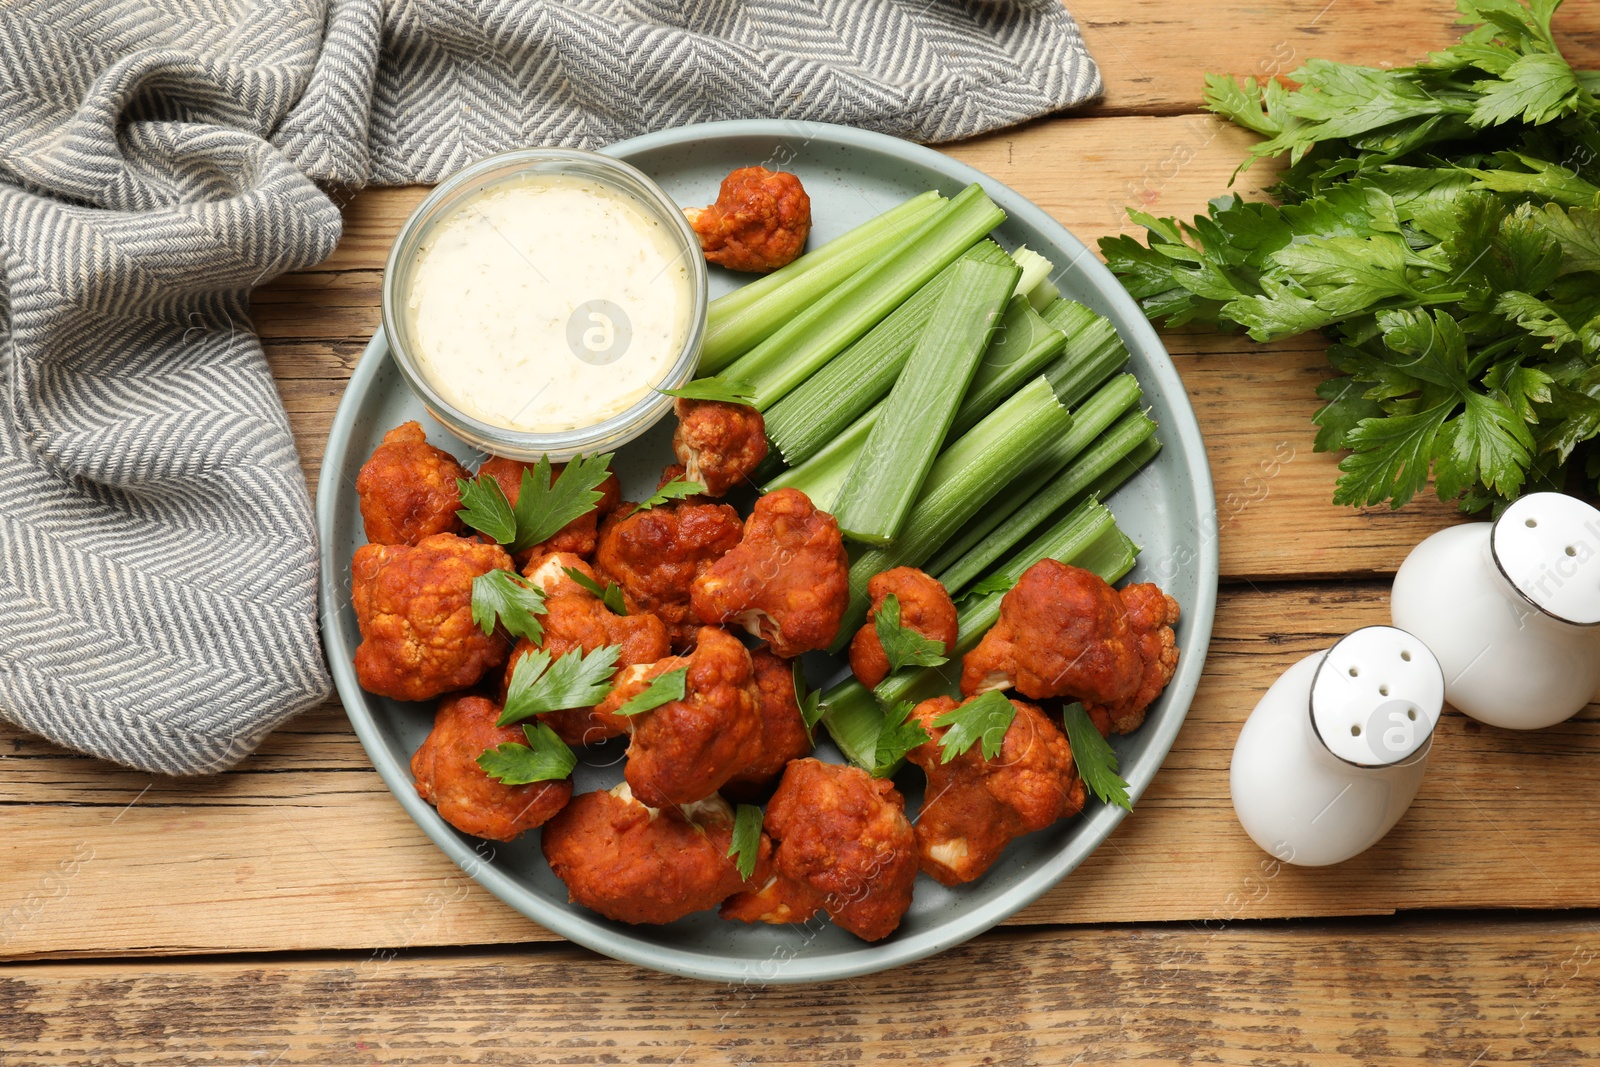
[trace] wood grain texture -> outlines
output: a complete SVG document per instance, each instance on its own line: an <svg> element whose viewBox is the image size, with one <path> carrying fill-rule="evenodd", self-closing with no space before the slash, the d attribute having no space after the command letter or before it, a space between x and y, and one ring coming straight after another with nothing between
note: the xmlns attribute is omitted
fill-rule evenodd
<svg viewBox="0 0 1600 1067"><path fill-rule="evenodd" d="M1316 384L1330 374L1323 358L1325 343L1316 335L1264 346L1244 338L1197 331L1169 331L1165 334L1205 433L1217 492L1222 573L1226 579L1391 574L1414 543L1457 517L1452 507L1421 499L1401 511L1337 507L1330 503L1338 456L1313 453ZM1130 203L1154 211L1193 214L1224 189L1251 136L1207 116L1056 120L951 147L950 154L1000 179L1040 205L1086 242L1133 229L1123 210ZM410 188L357 193L345 207L345 236L332 258L314 270L288 275L257 292L253 308L312 483L320 470L321 452L346 379L379 321L381 267L394 234L425 190ZM1266 168L1246 174L1237 188L1247 195L1260 195L1254 182L1271 180Z"/></svg>
<svg viewBox="0 0 1600 1067"><path fill-rule="evenodd" d="M1086 43L1102 71L1107 88L1103 98L1088 113L1165 113L1200 110L1204 72L1221 72L1258 77L1288 75L1312 57L1384 68L1421 62L1429 51L1449 46L1460 34L1454 0L1259 0L1251 4L1175 3L1170 0L1068 0L1067 6L1080 25ZM1591 0L1570 0L1555 19L1559 42L1571 62L1582 68L1600 68L1600 29Z"/></svg>
<svg viewBox="0 0 1600 1067"><path fill-rule="evenodd" d="M551 937L473 884L434 847L387 793L338 709L331 706L299 718L233 772L193 782L155 779L72 755L10 730L0 733L0 800L8 830L0 845L0 956L136 954L511 943ZM1600 824L1600 794L1591 787L1600 749L1600 707L1551 730L1523 734L1494 730L1449 712L1439 727L1430 771L1415 806L1388 838L1364 855L1330 870L1310 870L1272 865L1239 829L1228 798L1227 767L1238 728L1268 682L1295 661L1358 626L1387 621L1386 589L1377 583L1225 589L1204 679L1176 746L1134 813L1084 866L1012 922L1027 924L1374 914L1405 908L1600 906L1600 854L1592 846L1592 827Z"/></svg>
<svg viewBox="0 0 1600 1067"><path fill-rule="evenodd" d="M555 1064L760 1065L912 1062L1010 1067L1085 1063L1271 1065L1569 1064L1591 1059L1600 1045L1600 987L1595 978L1600 940L1592 921L1507 919L1493 926L1457 920L1256 927L1090 929L991 933L932 960L849 982L797 987L702 983L654 974L559 944L482 956L365 954L307 959L15 966L0 975L0 1059L10 1067L69 1061L139 1067L162 1065Z"/></svg>

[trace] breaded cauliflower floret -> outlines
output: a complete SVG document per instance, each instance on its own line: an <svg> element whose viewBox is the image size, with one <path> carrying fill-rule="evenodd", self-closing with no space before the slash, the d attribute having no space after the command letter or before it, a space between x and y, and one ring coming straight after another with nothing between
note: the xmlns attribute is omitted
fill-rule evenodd
<svg viewBox="0 0 1600 1067"><path fill-rule="evenodd" d="M572 793L571 778L508 786L487 775L476 761L485 751L506 743L526 744L526 737L520 726L496 727L501 707L481 696L455 696L441 701L431 732L409 762L419 796L436 807L441 817L462 832L490 840L511 841L525 831L541 826L566 804Z"/></svg>
<svg viewBox="0 0 1600 1067"><path fill-rule="evenodd" d="M889 662L876 631L876 614L889 596L894 595L899 603L901 625L928 638L943 643L947 657L954 651L958 630L957 610L944 586L921 570L909 567L897 567L873 576L867 585L871 606L866 623L857 631L850 645L849 660L854 675L867 689L877 686L889 674Z"/></svg>
<svg viewBox="0 0 1600 1067"><path fill-rule="evenodd" d="M1091 572L1046 558L1028 569L1002 601L999 620L963 662L962 692L967 695L1014 686L1021 694L1035 700L1062 697L1081 701L1103 729L1126 733L1141 725L1147 707L1170 681L1179 656L1171 626L1178 619L1178 604L1152 584L1131 585L1120 593Z"/></svg>
<svg viewBox="0 0 1600 1067"><path fill-rule="evenodd" d="M615 510L620 502L620 483L614 473L610 475L595 489L603 495L595 508L571 521L545 541L530 547L516 556L516 561L520 564L550 553L563 552L587 558L592 556L596 548L598 523ZM478 476L488 475L495 479L509 503L514 506L519 499L523 472L538 465L491 455L479 468ZM565 470L565 464L551 464L552 483Z"/></svg>
<svg viewBox="0 0 1600 1067"><path fill-rule="evenodd" d="M727 854L732 841L733 815L726 802L715 796L685 811L659 810L638 802L625 782L609 791L585 793L573 799L542 831L542 851L553 872L566 884L571 900L618 922L662 924L711 908L748 884ZM770 841L760 838L756 876L764 876L770 865Z"/></svg>
<svg viewBox="0 0 1600 1067"><path fill-rule="evenodd" d="M774 172L760 166L738 168L723 178L716 203L708 207L686 209L685 213L700 238L706 260L738 271L766 273L788 264L802 253L811 225L810 201L798 177L788 172Z"/></svg>
<svg viewBox="0 0 1600 1067"><path fill-rule="evenodd" d="M679 422L673 438L673 450L684 467L684 477L705 486L707 495L715 497L746 481L766 457L768 446L763 417L755 408L733 403L678 398L673 405Z"/></svg>
<svg viewBox="0 0 1600 1067"><path fill-rule="evenodd" d="M666 626L653 615L633 613L620 616L611 611L600 599L567 576L561 568L568 565L592 577L592 569L568 554L549 554L530 563L526 573L532 582L546 590L545 613L541 617L544 632L540 644L553 661L577 648L588 654L605 645L619 645L615 678L621 678L632 665L654 663L671 653ZM585 745L622 734L627 724L590 706L542 713L539 717L570 745ZM518 662L535 649L534 643L525 638L518 641L505 672L504 688L508 688Z"/></svg>
<svg viewBox="0 0 1600 1067"><path fill-rule="evenodd" d="M485 672L504 663L509 645L499 633L485 635L471 617L472 580L493 570L511 570L511 558L498 546L439 533L412 545L368 545L358 548L352 560L352 601L362 638L354 657L358 681L367 691L405 701L425 700L475 684Z"/></svg>
<svg viewBox="0 0 1600 1067"><path fill-rule="evenodd" d="M894 932L909 906L918 865L914 833L904 811L904 799L889 781L872 777L859 768L825 763L809 758L791 762L766 810L764 828L774 842L772 874L755 889L729 898L722 908L722 917L745 922L788 923L802 921L821 909L842 928L868 941L877 941Z"/></svg>
<svg viewBox="0 0 1600 1067"><path fill-rule="evenodd" d="M832 516L815 508L803 492L787 487L760 497L745 524L740 544L710 566L692 585L691 602L695 615L706 624L735 623L769 643L776 654L789 659L806 651L826 648L836 637L849 601L848 559L839 527Z"/></svg>
<svg viewBox="0 0 1600 1067"><path fill-rule="evenodd" d="M596 710L597 717L610 716L662 674L687 667L684 696L628 718L631 736L624 777L640 801L654 807L682 806L708 797L761 754L762 722L750 655L739 641L719 628L700 628L696 646L686 657L673 657L622 672L610 696Z"/></svg>
<svg viewBox="0 0 1600 1067"><path fill-rule="evenodd" d="M690 586L701 573L738 544L743 526L737 512L729 505L679 501L636 512L626 502L601 524L595 561L598 574L617 583L640 610L656 615L667 625L674 649L685 649L694 641L697 625L690 612Z"/></svg>
<svg viewBox="0 0 1600 1067"><path fill-rule="evenodd" d="M1012 699L1016 712L995 759L986 759L978 742L946 764L940 742L948 728L935 726L934 719L962 705L946 695L919 703L913 714L931 739L908 753L908 760L923 769L927 778L924 802L914 827L921 869L943 885L952 886L975 880L991 867L1011 840L1081 811L1085 801L1085 787L1076 772L1067 738L1035 705Z"/></svg>
<svg viewBox="0 0 1600 1067"><path fill-rule="evenodd" d="M777 777L791 760L808 756L814 747L797 702L792 662L778 657L765 645L751 652L762 723L761 745L758 756L734 775L723 787L723 792L737 799L746 799L753 796Z"/></svg>
<svg viewBox="0 0 1600 1067"><path fill-rule="evenodd" d="M427 443L424 430L413 420L390 430L358 475L356 485L367 538L371 544L413 544L432 534L462 532L465 528L457 513L460 507L457 479L469 478L468 472L453 456Z"/></svg>

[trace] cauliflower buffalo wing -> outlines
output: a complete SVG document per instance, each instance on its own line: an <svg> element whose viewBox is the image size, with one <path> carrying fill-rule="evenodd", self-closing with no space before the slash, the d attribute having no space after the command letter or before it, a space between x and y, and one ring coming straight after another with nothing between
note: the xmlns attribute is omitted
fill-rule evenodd
<svg viewBox="0 0 1600 1067"><path fill-rule="evenodd" d="M763 495L756 503L737 547L710 565L693 583L690 602L696 616L706 624L735 623L768 642L776 654L789 659L806 651L826 648L837 634L849 601L848 560L839 527L832 516L815 508L803 491L787 488Z"/></svg>
<svg viewBox="0 0 1600 1067"><path fill-rule="evenodd" d="M541 826L566 805L573 789L570 779L507 786L486 774L476 761L487 750L506 743L526 744L525 736L520 726L496 726L502 708L481 696L457 696L441 701L431 732L413 756L410 764L418 794L437 809L442 818L464 833L496 841L511 841L525 831Z"/></svg>
<svg viewBox="0 0 1600 1067"><path fill-rule="evenodd" d="M762 725L761 742L758 756L734 775L723 787L723 792L737 799L747 799L755 795L777 777L791 760L809 756L813 746L797 701L792 663L777 656L764 645L751 653Z"/></svg>
<svg viewBox="0 0 1600 1067"><path fill-rule="evenodd" d="M925 798L914 829L921 869L946 887L974 881L990 868L1010 841L1082 810L1086 789L1077 775L1067 738L1036 706L1012 699L1016 712L995 759L985 759L979 743L945 764L940 742L947 728L933 725L936 718L961 705L947 695L922 702L913 713L931 739L908 753L908 759L923 769L927 778Z"/></svg>
<svg viewBox="0 0 1600 1067"><path fill-rule="evenodd" d="M722 916L738 921L780 923L803 921L821 909L842 928L868 941L877 941L893 933L910 904L917 867L916 841L904 809L904 800L890 781L873 778L859 768L830 764L807 758L790 763L766 810L764 828L773 841L773 872L765 879L754 879L760 887L731 897L723 904Z"/></svg>
<svg viewBox="0 0 1600 1067"><path fill-rule="evenodd" d="M587 558L594 553L597 541L597 526L602 519L616 509L620 501L620 483L613 473L596 488L603 496L595 508L573 520L545 541L519 553L516 559L520 563L554 552L570 553ZM491 455L479 468L478 475L494 477L509 503L514 506L519 498L523 472L538 465ZM551 464L552 481L564 471L565 464Z"/></svg>
<svg viewBox="0 0 1600 1067"><path fill-rule="evenodd" d="M857 631L850 645L849 658L854 676L869 689L877 686L889 674L889 662L877 633L876 616L888 596L894 595L899 603L901 625L930 639L942 642L947 656L954 650L958 631L956 608L943 585L923 571L909 567L897 567L873 576L867 585L871 606L867 622Z"/></svg>
<svg viewBox="0 0 1600 1067"><path fill-rule="evenodd" d="M682 806L712 795L739 770L754 763L761 754L763 722L749 653L736 638L717 628L706 627L699 630L697 646L685 657L673 657L624 671L607 699L596 710L596 717L611 716L629 700L643 692L657 676L686 667L684 697L631 717L625 779L640 802L655 807Z"/></svg>
<svg viewBox="0 0 1600 1067"><path fill-rule="evenodd" d="M774 172L760 166L738 168L723 178L716 203L704 209L690 208L685 213L701 241L706 260L738 271L768 273L789 263L801 255L811 227L810 201L798 177L786 172Z"/></svg>
<svg viewBox="0 0 1600 1067"><path fill-rule="evenodd" d="M706 494L716 497L748 479L769 453L763 417L755 408L734 403L677 398L674 407L679 422L673 437L673 450L684 467L684 477L706 487Z"/></svg>
<svg viewBox="0 0 1600 1067"><path fill-rule="evenodd" d="M545 613L541 618L544 632L540 645L554 660L579 647L586 654L606 645L619 645L616 678L634 665L654 663L671 653L665 625L652 614L615 615L600 599L567 576L562 567L571 567L592 578L595 574L585 562L570 554L552 553L530 562L525 575L546 592ZM541 713L540 717L569 745L589 744L625 733L625 723L594 708L584 707ZM519 660L534 650L535 645L524 637L515 645L504 677L507 686Z"/></svg>
<svg viewBox="0 0 1600 1067"><path fill-rule="evenodd" d="M1178 655L1171 626L1178 619L1178 603L1152 584L1131 585L1119 593L1093 573L1046 558L1027 570L1002 601L999 620L963 662L962 692L967 695L1011 687L1033 700L1062 697L1081 701L1103 731L1128 732L1142 724L1145 710L1172 678Z"/></svg>
<svg viewBox="0 0 1600 1067"><path fill-rule="evenodd" d="M694 912L708 910L747 885L727 853L732 841L733 815L726 803L715 796L684 812L654 809L637 801L625 783L609 791L581 794L545 825L542 834L542 850L553 872L566 884L571 900L618 922L667 924ZM762 837L755 875L762 877L770 864L770 843Z"/></svg>
<svg viewBox="0 0 1600 1067"><path fill-rule="evenodd" d="M485 635L471 617L472 580L495 569L511 570L511 560L501 547L442 533L424 538L414 546L366 544L357 550L352 561L352 600L362 638L354 658L358 681L367 691L405 701L425 700L475 684L486 671L503 664L508 644L499 634Z"/></svg>
<svg viewBox="0 0 1600 1067"><path fill-rule="evenodd" d="M427 443L423 428L413 420L390 430L359 473L356 484L367 540L373 544L413 544L432 534L461 532L465 527L457 515L460 505L457 481L470 476L453 456Z"/></svg>
<svg viewBox="0 0 1600 1067"><path fill-rule="evenodd" d="M684 649L694 641L697 626L690 613L690 586L700 574L739 543L743 523L731 505L678 501L636 512L626 502L601 524L595 562L598 573L618 584L641 611L656 615L666 624L674 649Z"/></svg>

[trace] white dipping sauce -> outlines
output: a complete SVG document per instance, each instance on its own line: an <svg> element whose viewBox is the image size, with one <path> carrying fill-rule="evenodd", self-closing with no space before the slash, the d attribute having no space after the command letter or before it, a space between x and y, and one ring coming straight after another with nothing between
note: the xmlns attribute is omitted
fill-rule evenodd
<svg viewBox="0 0 1600 1067"><path fill-rule="evenodd" d="M414 356L424 376L448 403L482 422L525 432L557 432L596 424L629 408L666 377L687 338L692 301L690 271L666 227L630 195L588 178L530 174L491 186L435 225L418 251L410 277L407 312Z"/></svg>

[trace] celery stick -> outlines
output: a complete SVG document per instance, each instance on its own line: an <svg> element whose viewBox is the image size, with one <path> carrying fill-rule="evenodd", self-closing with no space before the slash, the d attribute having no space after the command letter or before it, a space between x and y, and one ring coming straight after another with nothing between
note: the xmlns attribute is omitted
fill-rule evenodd
<svg viewBox="0 0 1600 1067"><path fill-rule="evenodd" d="M1004 267L962 258L958 260L917 343L893 387L832 509L844 535L854 541L885 546L898 537L943 443L957 411L1011 297L1021 271L1008 258Z"/></svg>
<svg viewBox="0 0 1600 1067"><path fill-rule="evenodd" d="M1006 218L976 183L949 201L898 248L896 252L838 285L720 372L727 378L751 383L758 410L766 410L893 311L910 296Z"/></svg>
<svg viewBox="0 0 1600 1067"><path fill-rule="evenodd" d="M762 489L767 492L782 488L795 488L805 493L816 507L825 511L831 511L842 487L868 437L882 407L881 402L865 413L847 429L809 460L762 483Z"/></svg>
<svg viewBox="0 0 1600 1067"><path fill-rule="evenodd" d="M966 395L945 441L951 443L983 418L1027 379L1037 375L1066 341L1063 335L1034 314L1021 297L1013 297ZM819 509L830 510L882 407L880 402L843 429L833 430L813 454L787 471L768 475L760 481L766 490L788 487L802 489ZM800 388L806 389L851 356L846 352ZM771 436L772 416L801 394L799 389L773 408L766 424ZM823 404L811 406L820 414Z"/></svg>
<svg viewBox="0 0 1600 1067"><path fill-rule="evenodd" d="M1057 476L1140 400L1141 394L1137 381L1131 373L1116 377L1075 411L1071 430L1042 449L1028 466L988 503L985 508L947 542L928 563L928 572L937 574L948 569L961 557L982 547L996 528L1029 500L1046 484Z"/></svg>
<svg viewBox="0 0 1600 1067"><path fill-rule="evenodd" d="M998 492L1031 463L1047 444L1070 431L1072 418L1056 401L1047 381L1041 377L1025 386L937 458L906 521L903 535L891 546L863 551L850 568L851 601L832 651L842 648L867 615L866 585L873 575L900 565L919 566Z"/></svg>
<svg viewBox="0 0 1600 1067"><path fill-rule="evenodd" d="M799 465L814 456L889 392L928 321L956 265L971 259L1006 266L1012 261L993 241L980 241L921 288L856 343L829 362L765 413L765 426L769 441L776 446L790 465Z"/></svg>
<svg viewBox="0 0 1600 1067"><path fill-rule="evenodd" d="M874 693L852 678L832 688L820 698L825 709L822 721L845 757L857 765L871 768L878 733L882 725L885 707L892 709L899 699L920 699L957 689L961 656L972 649L998 618L1001 593L994 593L960 612L956 654L942 668L908 668L885 680ZM1053 557L1092 570L1110 583L1122 578L1132 566L1137 549L1116 527L1108 510L1091 501L1057 525ZM1017 559L1012 580L1038 559Z"/></svg>
<svg viewBox="0 0 1600 1067"><path fill-rule="evenodd" d="M1073 408L1127 361L1128 353L1111 322L1082 305L1069 300L1058 300L1040 313L1048 324L1067 335L1067 343L1058 359L1043 371L1063 403Z"/></svg>
<svg viewBox="0 0 1600 1067"><path fill-rule="evenodd" d="M1152 457L1159 444L1148 450L1143 447L1154 440L1156 425L1142 411L1129 412L1067 468L1037 492L950 566L932 570L953 596L982 574L988 567L1069 502L1093 490L1107 494Z"/></svg>
<svg viewBox="0 0 1600 1067"><path fill-rule="evenodd" d="M711 374L730 363L782 326L786 321L844 281L889 254L945 203L943 196L931 190L901 204L817 248L785 266L709 303L707 325L698 374Z"/></svg>
<svg viewBox="0 0 1600 1067"><path fill-rule="evenodd" d="M1050 291L1054 291L1054 285L1049 283L1049 276L1055 266L1042 255L1023 245L1010 254L1023 272L1016 288L1017 294L1033 300L1033 294L1047 284ZM1049 300L1034 304L1036 310L1048 304Z"/></svg>
<svg viewBox="0 0 1600 1067"><path fill-rule="evenodd" d="M1029 304L1026 297L1020 294L1013 297L989 347L961 403L947 437L950 442L962 435L1023 384L1040 373L1065 347L1066 336L1048 324Z"/></svg>

